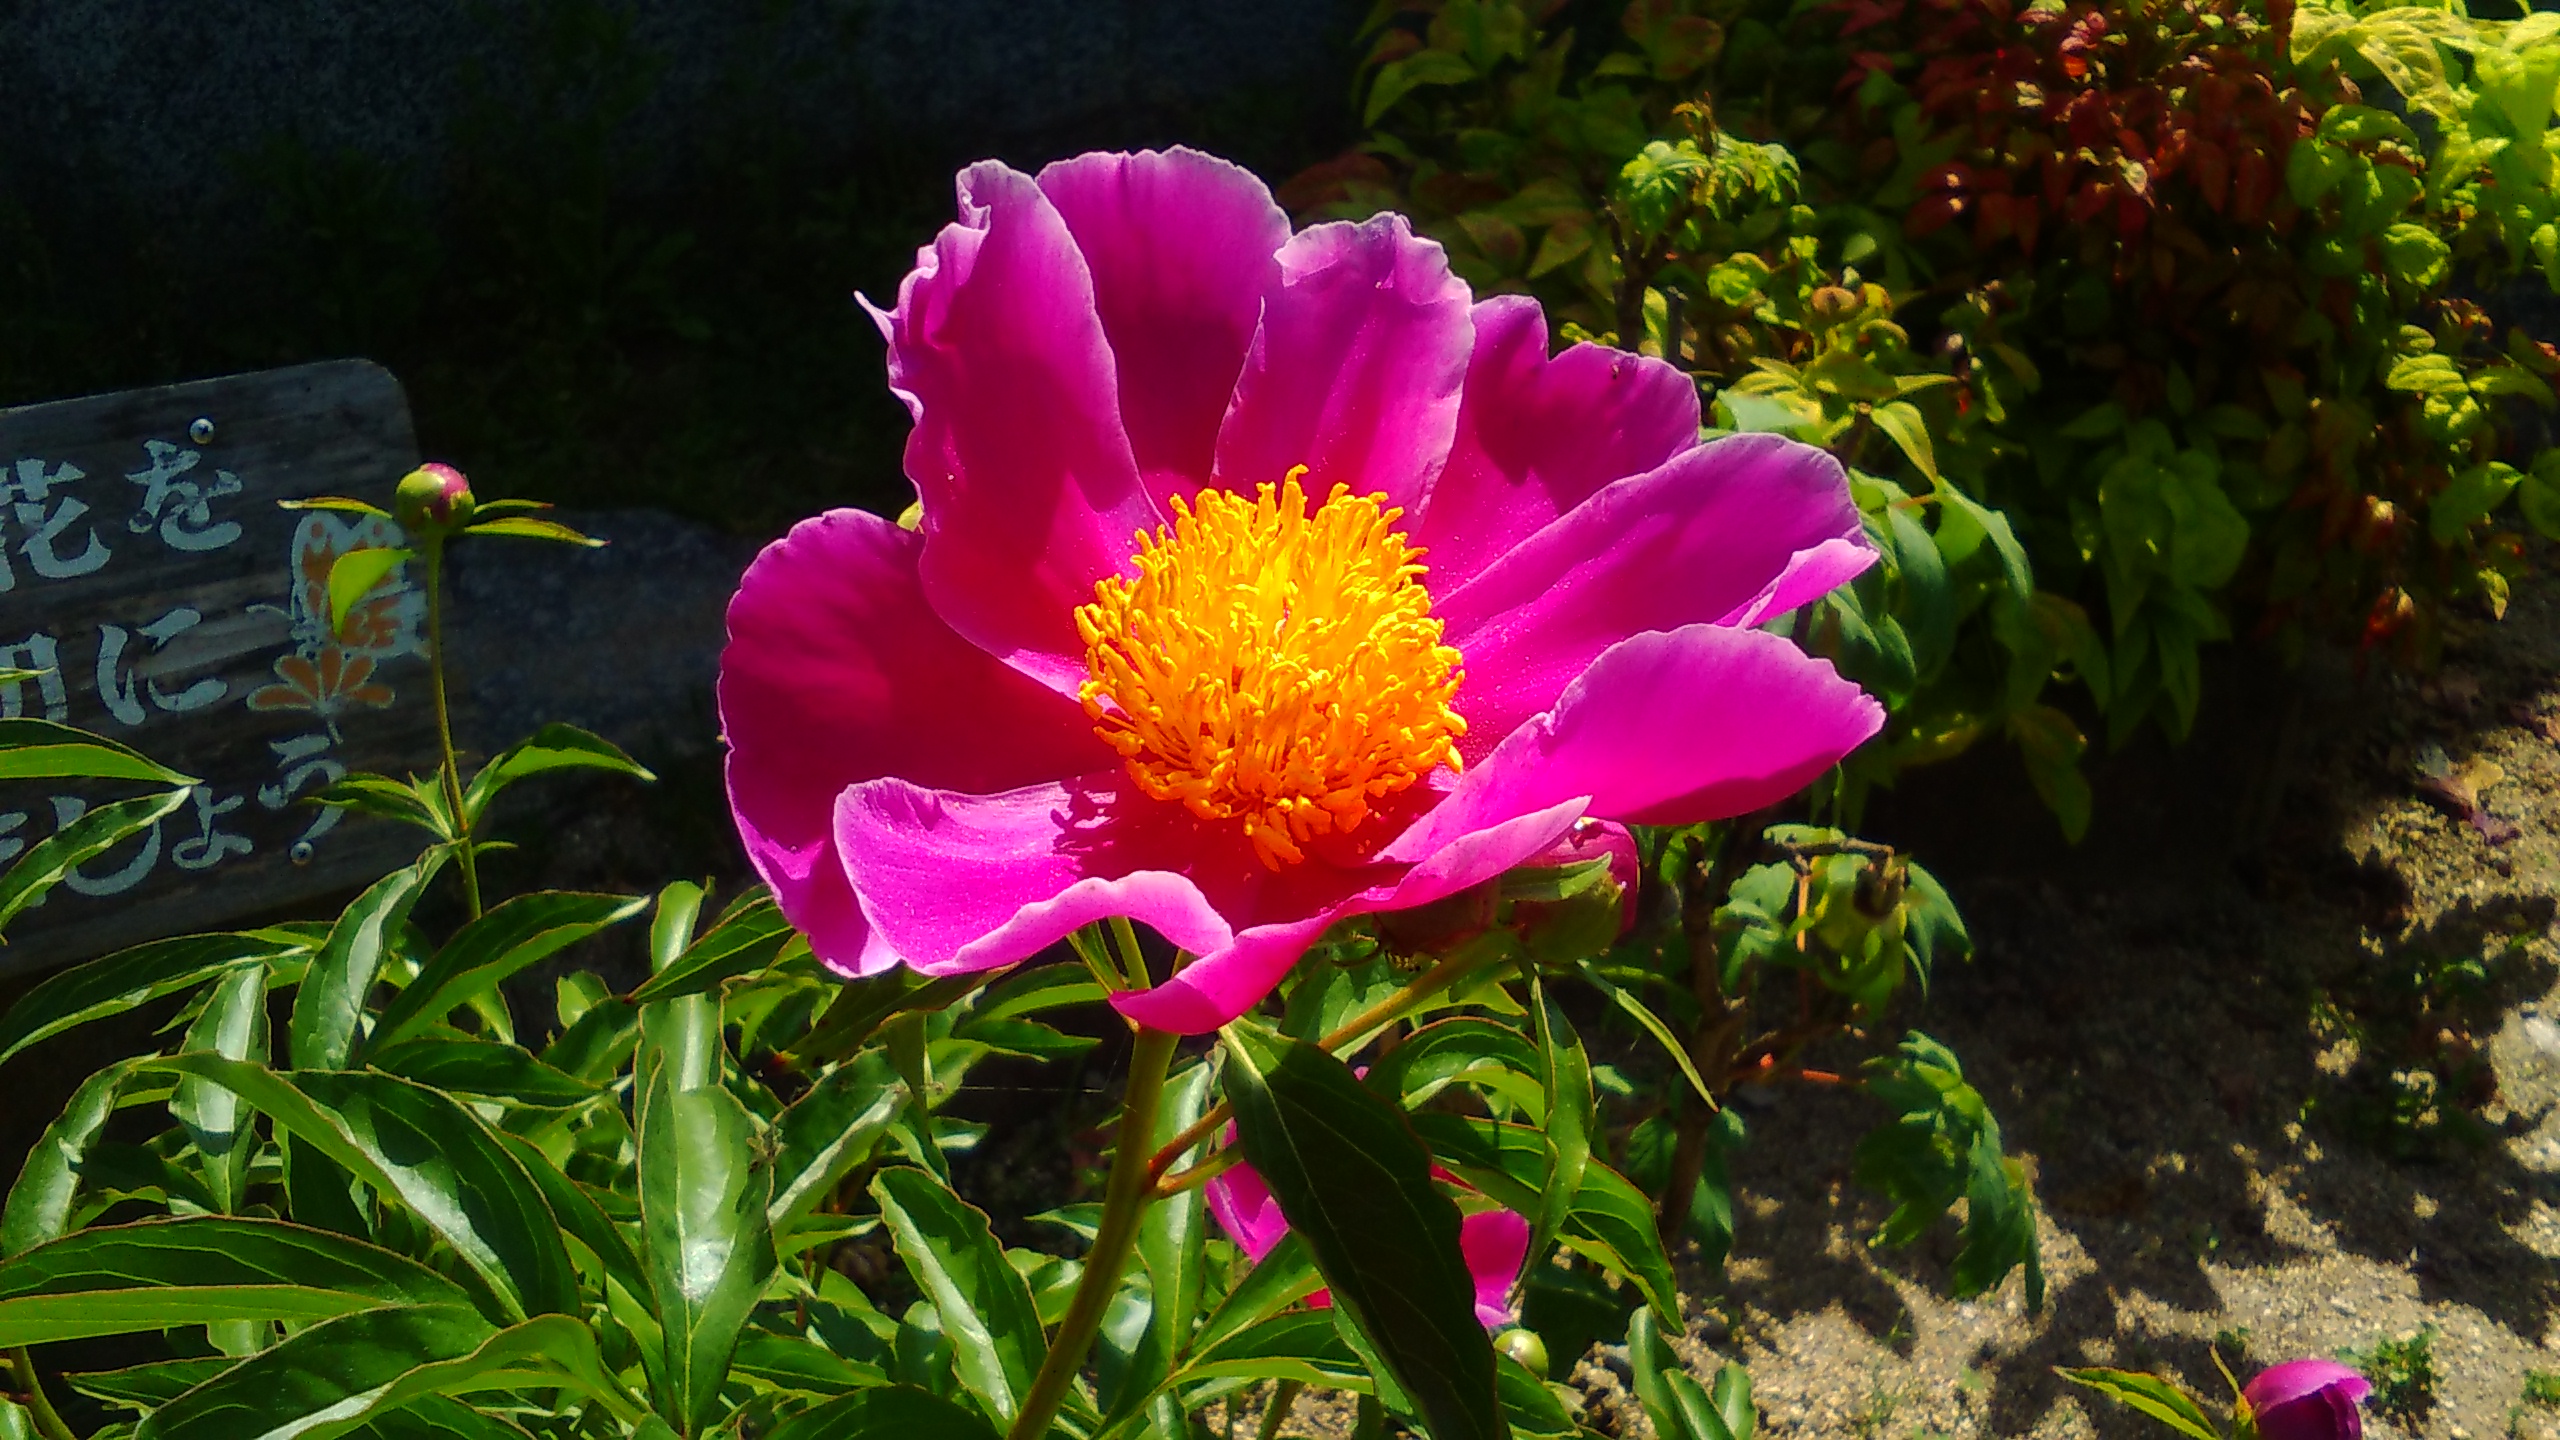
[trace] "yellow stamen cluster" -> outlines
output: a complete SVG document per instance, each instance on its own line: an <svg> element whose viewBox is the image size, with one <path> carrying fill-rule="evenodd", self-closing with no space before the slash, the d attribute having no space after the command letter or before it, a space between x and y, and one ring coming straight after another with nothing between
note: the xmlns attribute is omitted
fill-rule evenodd
<svg viewBox="0 0 2560 1440"><path fill-rule="evenodd" d="M1146 795L1181 803L1205 821L1238 820L1262 862L1275 870L1300 860L1310 839L1349 832L1371 814L1374 801L1410 787L1440 765L1460 766L1456 742L1466 727L1449 702L1462 677L1459 652L1443 644L1415 550L1394 526L1404 512L1338 485L1312 515L1300 483L1303 465L1253 498L1212 490L1175 504L1175 523L1138 536L1134 578L1106 577L1076 616L1091 676L1079 692L1086 711Z"/></svg>

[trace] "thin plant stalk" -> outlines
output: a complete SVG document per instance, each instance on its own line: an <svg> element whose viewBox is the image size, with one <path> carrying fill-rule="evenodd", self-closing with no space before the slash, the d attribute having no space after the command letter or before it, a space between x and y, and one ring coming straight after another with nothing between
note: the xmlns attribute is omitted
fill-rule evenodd
<svg viewBox="0 0 2560 1440"><path fill-rule="evenodd" d="M1318 1043L1329 1052L1365 1042L1375 1032L1480 967L1513 954L1501 932L1491 932L1456 949L1399 990L1343 1023ZM1160 1179L1179 1157L1232 1119L1232 1106L1222 1101L1157 1150L1150 1167L1150 1176Z"/></svg>
<svg viewBox="0 0 2560 1440"><path fill-rule="evenodd" d="M27 1398L29 1410L39 1432L48 1440L77 1440L76 1435L53 1406L41 1383L36 1366L28 1349L22 1345L10 1351L10 1361Z"/></svg>
<svg viewBox="0 0 2560 1440"><path fill-rule="evenodd" d="M1279 1382L1260 1420L1257 1430L1256 1440L1278 1440L1282 1428L1305 1385L1303 1381L1288 1379Z"/></svg>
<svg viewBox="0 0 2560 1440"><path fill-rule="evenodd" d="M430 653L429 670L434 711L441 751L441 779L452 821L469 917L476 921L484 914L470 818L466 810L447 697L446 652L442 636L443 592L442 583L443 537L429 535L421 546L426 570Z"/></svg>
<svg viewBox="0 0 2560 1440"><path fill-rule="evenodd" d="M1008 1432L1008 1440L1042 1440L1085 1360L1135 1247L1140 1221L1153 1194L1149 1150L1166 1076L1180 1037L1168 1032L1137 1026L1114 1159L1093 1244L1085 1257L1084 1272L1041 1367Z"/></svg>

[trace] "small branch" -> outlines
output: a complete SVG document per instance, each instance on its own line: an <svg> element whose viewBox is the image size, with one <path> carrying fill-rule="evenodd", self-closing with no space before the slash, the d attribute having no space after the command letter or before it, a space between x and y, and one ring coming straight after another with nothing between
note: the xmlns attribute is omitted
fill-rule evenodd
<svg viewBox="0 0 2560 1440"><path fill-rule="evenodd" d="M1341 1052L1366 1041L1373 1033L1474 970L1510 954L1501 932L1492 932L1453 951L1408 984L1334 1030L1317 1042L1327 1051ZM1149 1166L1150 1179L1159 1180L1183 1154L1223 1127L1232 1117L1232 1107L1224 1100L1157 1150Z"/></svg>
<svg viewBox="0 0 2560 1440"><path fill-rule="evenodd" d="M10 1351L10 1360L28 1400L28 1407L39 1431L48 1440L79 1440L75 1434L55 1409L42 1386L36 1366L28 1349L22 1345Z"/></svg>
<svg viewBox="0 0 2560 1440"><path fill-rule="evenodd" d="M1305 1387L1304 1382L1292 1379L1278 1382L1273 1395L1264 1412L1257 1428L1256 1440L1276 1440L1298 1397Z"/></svg>
<svg viewBox="0 0 2560 1440"><path fill-rule="evenodd" d="M1152 1194L1156 1200L1167 1199L1202 1184L1242 1161L1241 1152L1232 1146L1217 1152L1200 1162L1165 1176L1155 1184Z"/></svg>

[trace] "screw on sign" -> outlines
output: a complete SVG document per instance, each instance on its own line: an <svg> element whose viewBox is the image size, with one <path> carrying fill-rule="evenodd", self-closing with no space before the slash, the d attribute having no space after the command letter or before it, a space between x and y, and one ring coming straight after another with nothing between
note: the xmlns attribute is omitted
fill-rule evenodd
<svg viewBox="0 0 2560 1440"><path fill-rule="evenodd" d="M405 538L392 520L280 509L279 501L383 487L419 464L409 414L397 380L370 362L338 361L0 411L0 672L0 719L35 715L109 735L202 782L158 825L76 869L59 890L13 925L0 974L59 963L158 936L253 921L357 884L414 853L419 843L401 831L306 803L306 797L355 769L396 773L433 768L436 746L425 686L422 579L397 566L333 623L327 581L334 559L352 549L401 546ZM0 865L120 792L108 784L33 781L0 786Z"/></svg>

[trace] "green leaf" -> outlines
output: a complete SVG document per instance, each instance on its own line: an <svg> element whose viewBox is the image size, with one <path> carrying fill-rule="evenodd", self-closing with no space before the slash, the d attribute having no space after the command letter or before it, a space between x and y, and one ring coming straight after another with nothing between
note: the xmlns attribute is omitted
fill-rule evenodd
<svg viewBox="0 0 2560 1440"><path fill-rule="evenodd" d="M1651 1200L1615 1170L1595 1162L1588 1166L1562 1236L1566 1246L1635 1284L1658 1314L1676 1323L1680 1312L1676 1281L1658 1231ZM1525 1214L1535 1208L1544 1182L1545 1144L1536 1127L1502 1124L1444 1112L1423 1112L1409 1117L1437 1160L1497 1202Z"/></svg>
<svg viewBox="0 0 2560 1440"><path fill-rule="evenodd" d="M65 1234L79 1188L83 1163L113 1112L129 1069L117 1062L88 1078L30 1150L0 1212L0 1259L14 1257Z"/></svg>
<svg viewBox="0 0 2560 1440"><path fill-rule="evenodd" d="M2034 594L2033 570L2006 514L1979 503L1950 484L1941 483L1934 492L1946 509L1935 537L1945 558L1953 565L1986 537L1994 547L2009 593L2007 600L2021 604Z"/></svg>
<svg viewBox="0 0 2560 1440"><path fill-rule="evenodd" d="M2485 521L2518 487L2523 475L2513 467L2502 462L2489 462L2465 467L2428 503L2427 518L2430 537L2439 545L2450 546L2458 545L2471 527Z"/></svg>
<svg viewBox="0 0 2560 1440"><path fill-rule="evenodd" d="M285 957L295 949L267 934L219 933L175 937L132 947L71 968L36 985L0 1018L0 1061L5 1061L27 1047L92 1020L129 1011L150 1001L188 989L217 977L245 960Z"/></svg>
<svg viewBox="0 0 2560 1440"><path fill-rule="evenodd" d="M315 803L369 815L422 829L441 840L456 839L439 784L426 781L399 781L383 775L354 773L312 794L309 799Z"/></svg>
<svg viewBox="0 0 2560 1440"><path fill-rule="evenodd" d="M467 525L462 533L473 535L531 538L575 545L587 548L601 548L607 542L586 535L570 527L551 521L525 516L504 516Z"/></svg>
<svg viewBox="0 0 2560 1440"><path fill-rule="evenodd" d="M455 1305L378 1309L313 1325L191 1390L144 1419L134 1440L313 1440L345 1433L371 1414L395 1411L425 1397L482 1390L564 1386L592 1393L606 1386L591 1333L581 1321L549 1315L497 1332L473 1309Z"/></svg>
<svg viewBox="0 0 2560 1440"><path fill-rule="evenodd" d="M758 970L771 963L795 932L769 899L747 908L743 913L724 917L719 924L686 947L667 965L631 993L630 999L643 1003L716 990L729 979Z"/></svg>
<svg viewBox="0 0 2560 1440"><path fill-rule="evenodd" d="M2393 364L2385 376L2385 385L2392 389L2434 395L2468 395L2469 382L2451 358L2432 352L2404 357Z"/></svg>
<svg viewBox="0 0 2560 1440"><path fill-rule="evenodd" d="M1895 1112L1895 1119L1861 1139L1854 1156L1854 1178L1897 1203L1870 1243L1897 1246L1917 1239L1961 1198L1967 1203L1951 1285L1960 1299L1995 1287L2011 1269L2024 1267L2028 1309L2040 1309L2044 1292L2032 1201L2022 1166L2004 1155L1999 1127L1976 1088L1965 1080L1959 1062L1943 1045L1915 1030L1891 1056L1868 1061L1865 1087Z"/></svg>
<svg viewBox="0 0 2560 1440"><path fill-rule="evenodd" d="M644 1008L644 1042L635 1079L638 1183L644 1258L663 1333L663 1359L656 1372L660 1414L688 1435L708 1429L739 1334L778 1266L766 1213L771 1194L771 1175L750 1163L757 1141L755 1122L737 1097L721 1086L721 1013L716 1001L697 996Z"/></svg>
<svg viewBox="0 0 2560 1440"><path fill-rule="evenodd" d="M2102 1367L2076 1368L2056 1367L2056 1373L2071 1382L2093 1389L2196 1440L2222 1440L2220 1433L2200 1404L2182 1388L2156 1375Z"/></svg>
<svg viewBox="0 0 2560 1440"><path fill-rule="evenodd" d="M1420 1026L1372 1065L1365 1083L1405 1108L1419 1107L1452 1083L1466 1083L1488 1090L1530 1113L1544 1114L1545 1098L1539 1079L1542 1060L1536 1047L1515 1028L1484 1016L1455 1016Z"/></svg>
<svg viewBox="0 0 2560 1440"><path fill-rule="evenodd" d="M1208 1316L1193 1338L1195 1352L1206 1353L1227 1337L1267 1320L1288 1306L1323 1287L1305 1243L1293 1233L1284 1236Z"/></svg>
<svg viewBox="0 0 2560 1440"><path fill-rule="evenodd" d="M1650 1311L1639 1310L1630 1319L1628 1347L1638 1401L1652 1422L1658 1440L1750 1440L1757 1416L1750 1406L1748 1380L1738 1366L1729 1365L1719 1374L1714 1398L1701 1389L1660 1334Z"/></svg>
<svg viewBox="0 0 2560 1440"><path fill-rule="evenodd" d="M196 779L161 765L122 743L65 725L37 718L0 719L0 780L75 778L133 780L177 787L193 786Z"/></svg>
<svg viewBox="0 0 2560 1440"><path fill-rule="evenodd" d="M1596 1105L1591 1086L1589 1062L1579 1038L1538 977L1533 975L1531 1005L1537 1025L1541 1083L1545 1101L1542 1134L1546 1152L1546 1173L1539 1193L1527 1255L1529 1265L1542 1263L1573 1208L1591 1159L1591 1138L1597 1127Z"/></svg>
<svg viewBox="0 0 2560 1440"><path fill-rule="evenodd" d="M493 989L504 979L603 929L637 915L648 904L644 897L566 892L536 892L507 900L460 930L382 1013L366 1046L368 1052L391 1045L442 1019L449 1011Z"/></svg>
<svg viewBox="0 0 2560 1440"><path fill-rule="evenodd" d="M532 1179L475 1114L449 1096L397 1077L373 1072L299 1072L283 1077L264 1067L201 1053L144 1062L137 1068L213 1079L241 1095L281 1130L289 1132L391 1200L400 1202L456 1250L466 1265L488 1284L501 1313L509 1320L544 1312L579 1313L584 1309L560 1232Z"/></svg>
<svg viewBox="0 0 2560 1440"><path fill-rule="evenodd" d="M344 512L378 517L388 520L393 518L388 511L379 506L357 499L334 496L318 496L296 499L280 500L276 502L279 508L290 510L323 510Z"/></svg>
<svg viewBox="0 0 2560 1440"><path fill-rule="evenodd" d="M1582 1432L1547 1382L1507 1355L1498 1355L1496 1379L1499 1401L1512 1435L1539 1437L1573 1437L1578 1440Z"/></svg>
<svg viewBox="0 0 2560 1440"><path fill-rule="evenodd" d="M1371 1378L1327 1311L1298 1311L1271 1317L1202 1348L1174 1377L1174 1384L1192 1393L1192 1409L1206 1396L1242 1387L1237 1385L1196 1388L1209 1381L1289 1380L1357 1391L1369 1390Z"/></svg>
<svg viewBox="0 0 2560 1440"><path fill-rule="evenodd" d="M607 1217L590 1192L569 1179L531 1140L500 1130L495 1136L534 1182L564 1234L576 1240L597 1257L609 1281L634 1298L647 1295L650 1282L620 1227Z"/></svg>
<svg viewBox="0 0 2560 1440"><path fill-rule="evenodd" d="M531 1440L526 1431L502 1416L486 1413L448 1397L431 1395L418 1398L397 1409L376 1412L355 1429L345 1432L342 1440Z"/></svg>
<svg viewBox="0 0 2560 1440"><path fill-rule="evenodd" d="M2522 477L2517 494L2519 509L2526 521L2546 539L2560 539L2560 474L2546 474L2546 467L2537 462L2537 466Z"/></svg>
<svg viewBox="0 0 2560 1440"><path fill-rule="evenodd" d="M858 1391L795 1416L766 1434L763 1440L995 1440L996 1432L979 1415L922 1389L907 1385L893 1385Z"/></svg>
<svg viewBox="0 0 2560 1440"><path fill-rule="evenodd" d="M943 1330L953 1343L959 1378L999 1424L1009 1425L1046 1355L1046 1340L1027 1284L1005 1259L982 1211L968 1205L928 1171L902 1165L880 1171L869 1187L909 1274L940 1315Z"/></svg>
<svg viewBox="0 0 2560 1440"><path fill-rule="evenodd" d="M768 1221L779 1230L826 1198L852 1170L871 1157L880 1138L905 1105L907 1096L885 1057L873 1050L829 1072L783 1112L773 1125L774 1144Z"/></svg>
<svg viewBox="0 0 2560 1440"><path fill-rule="evenodd" d="M563 769L591 769L623 774L644 782L655 782L655 774L608 741L575 726L557 723L544 725L533 736L502 751L473 776L464 794L464 809L476 827L491 800L506 787L523 778Z"/></svg>
<svg viewBox="0 0 2560 1440"><path fill-rule="evenodd" d="M1873 408L1870 414L1875 427L1893 441L1914 467L1934 485L1940 480L1932 442L1925 417L1916 406L1906 401L1897 400Z"/></svg>
<svg viewBox="0 0 2560 1440"><path fill-rule="evenodd" d="M257 1142L251 1115L232 1092L202 1079L182 1078L169 1104L170 1113L184 1128L200 1157L202 1173L220 1211L236 1211L245 1190L248 1164ZM189 1028L181 1048L266 1064L273 1056L266 1001L268 976L265 964L253 961L237 965L217 982L202 1012Z"/></svg>
<svg viewBox="0 0 2560 1440"><path fill-rule="evenodd" d="M234 1356L216 1356L147 1363L109 1371L68 1374L62 1378L77 1392L119 1407L141 1410L155 1409L236 1364Z"/></svg>
<svg viewBox="0 0 2560 1440"><path fill-rule="evenodd" d="M1716 1103L1683 1046L1663 1020L1626 989L1612 981L1588 960L1577 962L1578 971L1585 979L1640 1025L1673 1060L1700 1099L1710 1104Z"/></svg>
<svg viewBox="0 0 2560 1440"><path fill-rule="evenodd" d="M520 1046L485 1040L429 1037L401 1041L368 1055L370 1066L444 1092L505 1100L536 1109L563 1109L584 1103L601 1093L600 1086L547 1065Z"/></svg>
<svg viewBox="0 0 2560 1440"><path fill-rule="evenodd" d="M2427 225L2408 222L2390 224L2377 241L2385 269L2392 278L2411 288L2433 287L2444 278L2450 257L2450 246Z"/></svg>
<svg viewBox="0 0 2560 1440"><path fill-rule="evenodd" d="M366 547L342 552L333 561L327 579L330 608L330 627L333 634L342 628L349 611L404 563L414 557L411 550L393 547Z"/></svg>
<svg viewBox="0 0 2560 1440"><path fill-rule="evenodd" d="M270 1220L216 1216L198 1216L88 1229L45 1244L0 1265L0 1347L240 1320L312 1321L387 1304L462 1304L467 1298L452 1282L408 1258L329 1232Z"/></svg>
<svg viewBox="0 0 2560 1440"><path fill-rule="evenodd" d="M184 788L92 807L42 841L28 848L0 877L0 930L40 899L80 865L153 826L185 805L193 791Z"/></svg>
<svg viewBox="0 0 2560 1440"><path fill-rule="evenodd" d="M1195 1186L1149 1205L1140 1220L1136 1254L1148 1287L1147 1323L1140 1342L1114 1376L1116 1393L1103 1396L1107 1410L1102 1430L1138 1414L1166 1381L1177 1358L1189 1350L1206 1283L1205 1243L1209 1224L1203 1188ZM1212 1065L1198 1063L1166 1081L1149 1146L1159 1149L1205 1115L1216 1079ZM1175 1166L1186 1166L1209 1153L1205 1140L1174 1159Z"/></svg>
<svg viewBox="0 0 2560 1440"><path fill-rule="evenodd" d="M1458 1210L1430 1177L1430 1158L1398 1111L1360 1083L1345 1064L1321 1048L1237 1023L1225 1028L1226 1083L1247 1158L1270 1187L1295 1233L1303 1237L1339 1308L1370 1342L1400 1388L1411 1397L1434 1440L1499 1440L1505 1433L1495 1391L1493 1349L1474 1313L1473 1282L1458 1246Z"/></svg>
<svg viewBox="0 0 2560 1440"><path fill-rule="evenodd" d="M288 1026L288 1055L297 1070L335 1070L347 1064L367 1008L366 1003L385 955L407 924L409 913L450 852L441 847L429 850L418 861L379 880L348 905L313 958L297 994Z"/></svg>

